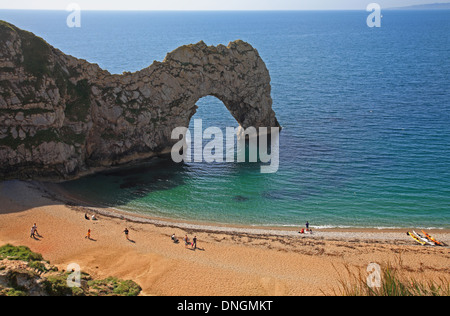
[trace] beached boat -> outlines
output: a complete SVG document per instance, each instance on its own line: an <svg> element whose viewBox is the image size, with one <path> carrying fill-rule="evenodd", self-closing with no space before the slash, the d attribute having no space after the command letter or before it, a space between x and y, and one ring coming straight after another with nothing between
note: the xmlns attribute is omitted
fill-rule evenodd
<svg viewBox="0 0 450 316"><path fill-rule="evenodd" d="M407 236L408 235L412 238L417 242L421 244L421 245L425 245L426 243L418 238L416 235L411 232L407 232Z"/></svg>
<svg viewBox="0 0 450 316"><path fill-rule="evenodd" d="M446 245L442 242L438 241L433 237L423 230L422 231L422 232L426 238L430 241L435 243L435 244L440 246L444 246Z"/></svg>
<svg viewBox="0 0 450 316"><path fill-rule="evenodd" d="M426 238L425 238L415 231L413 231L413 234L416 235L417 238L422 241L429 245L435 246L436 245L435 243L431 241Z"/></svg>

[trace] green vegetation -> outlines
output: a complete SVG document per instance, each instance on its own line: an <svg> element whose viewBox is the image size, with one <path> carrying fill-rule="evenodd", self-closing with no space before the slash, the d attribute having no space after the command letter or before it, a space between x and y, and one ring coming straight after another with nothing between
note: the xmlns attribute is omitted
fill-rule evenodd
<svg viewBox="0 0 450 316"><path fill-rule="evenodd" d="M51 47L46 41L30 32L19 29L12 25L4 21L0 21L0 37L5 41L10 38L12 33L17 33L20 37L22 45L23 59L24 70L38 78L38 83L43 76L50 73L49 65L50 61Z"/></svg>
<svg viewBox="0 0 450 316"><path fill-rule="evenodd" d="M83 288L73 287L69 287L67 284L67 278L70 273L62 273L60 274L52 275L48 276L44 282L44 288L46 292L50 296L84 296L84 292Z"/></svg>
<svg viewBox="0 0 450 316"><path fill-rule="evenodd" d="M22 261L27 262L28 267L40 272L45 272L49 271L42 256L42 255L31 251L28 247L24 246L20 246L16 247L9 244L0 247L0 260L6 259L11 260L18 260Z"/></svg>
<svg viewBox="0 0 450 316"><path fill-rule="evenodd" d="M2 295L3 293L2 293L3 291L1 289L0 292L0 296L5 296L18 297L22 297L26 296L26 293L23 291L18 290L14 289L9 289L5 291L4 292L4 295Z"/></svg>
<svg viewBox="0 0 450 316"><path fill-rule="evenodd" d="M113 277L109 277L103 280L93 280L88 282L88 284L91 289L91 295L102 296L137 296L141 291L141 287L134 282L130 280L121 280Z"/></svg>
<svg viewBox="0 0 450 316"><path fill-rule="evenodd" d="M346 269L348 276L340 279L340 290L336 294L344 296L450 296L450 285L448 281L443 279L437 281L432 281L422 282L415 279L411 279L401 274L402 269L401 266L397 267L394 267L390 264L386 264L381 270L381 278L380 287L370 287L367 282L367 278L360 273L351 272L347 266Z"/></svg>
<svg viewBox="0 0 450 316"><path fill-rule="evenodd" d="M69 75L68 75L58 63L56 63L53 69L52 76L55 80L55 84L58 89L60 93L60 95L66 95L67 93L67 88L68 84L72 84L71 83L68 78Z"/></svg>
<svg viewBox="0 0 450 316"><path fill-rule="evenodd" d="M58 269L49 265L48 262L43 261L42 255L32 252L28 247L22 246L15 247L9 244L0 247L0 260L16 260L28 263L28 269L18 268L8 268L8 264L0 265L1 279L5 284L0 283L0 296L27 296L36 293L51 296L135 296L139 295L142 289L139 285L130 280L122 280L114 277L110 277L100 280L93 280L89 274L81 272L80 283L81 287L69 287L67 284L67 278L73 273L68 271L64 272L58 272ZM26 286L19 284L27 284Z"/></svg>
<svg viewBox="0 0 450 316"><path fill-rule="evenodd" d="M89 113L90 107L90 85L87 79L79 80L75 86L69 81L67 81L67 93L70 97L70 100L66 104L66 109L65 111L66 117L74 121L85 121Z"/></svg>
<svg viewBox="0 0 450 316"><path fill-rule="evenodd" d="M43 258L40 254L32 252L28 247L24 246L20 246L16 247L9 244L8 244L1 247L0 248L0 260L6 259L13 260L19 260L28 262L41 261L43 260Z"/></svg>
<svg viewBox="0 0 450 316"><path fill-rule="evenodd" d="M16 28L12 25L2 20L0 20L0 38L4 39L5 41L10 38L11 31L12 32L16 32Z"/></svg>
<svg viewBox="0 0 450 316"><path fill-rule="evenodd" d="M25 31L19 31L22 39L22 50L24 59L23 64L25 70L33 75L39 79L41 79L43 75L49 75L50 73L49 67L51 50L49 45L42 39L29 32Z"/></svg>
<svg viewBox="0 0 450 316"><path fill-rule="evenodd" d="M79 134L75 133L70 127L63 126L59 131L60 142L61 141L67 144L73 145L80 144L84 144L86 140L86 134Z"/></svg>

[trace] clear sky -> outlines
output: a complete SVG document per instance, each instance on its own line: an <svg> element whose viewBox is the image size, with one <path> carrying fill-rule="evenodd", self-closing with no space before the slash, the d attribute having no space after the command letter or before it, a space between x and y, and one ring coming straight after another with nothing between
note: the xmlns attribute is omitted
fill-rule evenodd
<svg viewBox="0 0 450 316"><path fill-rule="evenodd" d="M68 4L73 3L78 3L82 10L364 10L370 2L377 2L382 8L397 7L422 4L437 3L446 3L450 0L0 0L0 9L26 9L59 10L65 10Z"/></svg>

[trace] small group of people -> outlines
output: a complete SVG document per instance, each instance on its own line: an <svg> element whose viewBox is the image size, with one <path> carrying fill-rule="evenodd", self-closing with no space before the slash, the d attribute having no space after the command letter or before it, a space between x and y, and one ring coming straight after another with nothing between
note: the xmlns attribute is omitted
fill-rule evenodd
<svg viewBox="0 0 450 316"><path fill-rule="evenodd" d="M309 226L310 225L308 221L307 221L305 225L306 228L302 228L299 232L301 234L307 233L312 234L312 231Z"/></svg>
<svg viewBox="0 0 450 316"><path fill-rule="evenodd" d="M192 249L197 249L197 238L195 235L191 243L187 235L182 239L185 243L185 247L191 246ZM36 235L37 236L41 237L38 232L36 223L35 222L31 229L30 238L32 238L36 239ZM129 231L127 226L123 232L124 233L127 240L131 241L129 238ZM85 239L92 240L91 235L91 229L88 229ZM171 237L171 238L174 243L178 243L179 242L177 237L176 237L174 233ZM85 218L86 220L90 220L90 219L87 214L85 214ZM93 220L97 220L93 214L91 218Z"/></svg>
<svg viewBox="0 0 450 316"><path fill-rule="evenodd" d="M96 221L97 219L94 213L90 218L87 214L86 212L85 214L85 219L87 220L91 220Z"/></svg>
<svg viewBox="0 0 450 316"><path fill-rule="evenodd" d="M197 238L195 235L192 242L192 244L189 240L188 236L186 234L185 237L183 239L185 242L185 248L188 248L186 247L191 246L192 249L196 249L197 247Z"/></svg>
<svg viewBox="0 0 450 316"><path fill-rule="evenodd" d="M184 238L183 239L183 240L185 243L185 248L188 248L188 246L191 246L192 249L197 249L197 238L195 235L194 237L192 241L191 243L189 239L189 238L186 234ZM178 243L178 238L177 238L174 233L171 237L171 239L174 243Z"/></svg>
<svg viewBox="0 0 450 316"><path fill-rule="evenodd" d="M31 229L30 238L32 238L36 239L36 236L43 237L41 236L40 235L37 230L37 226L35 222Z"/></svg>

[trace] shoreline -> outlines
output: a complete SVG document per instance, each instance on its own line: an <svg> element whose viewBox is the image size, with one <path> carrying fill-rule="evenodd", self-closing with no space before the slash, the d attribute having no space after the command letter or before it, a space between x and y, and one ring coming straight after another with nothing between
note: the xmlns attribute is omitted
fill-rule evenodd
<svg viewBox="0 0 450 316"><path fill-rule="evenodd" d="M54 198L59 201L68 204L74 204L79 207L83 207L91 211L104 216L125 219L132 222L157 225L178 228L182 228L200 231L223 232L233 233L272 234L282 236L291 236L298 235L298 231L305 227L301 225L296 226L276 225L257 225L224 223L217 223L204 221L200 221L169 218L160 218L149 215L136 212L127 211L112 207L107 207L84 201L56 184L50 183L38 182L34 185L41 185L40 189ZM397 233L423 229L431 233L439 233L450 234L450 229L445 228L409 227L359 227L345 226L327 227L330 225L319 226L309 225L313 232L340 233Z"/></svg>
<svg viewBox="0 0 450 316"><path fill-rule="evenodd" d="M344 268L366 274L367 265L374 262L382 265L392 263L400 264L403 272L414 279L428 281L448 280L450 251L448 247L421 246L405 234L406 230L392 231L369 230L365 229L314 230L314 234L299 234L296 229L280 229L208 226L189 223L166 222L162 223L136 216L129 217L117 211L112 214L109 209L94 209L75 202L67 203L61 200L60 192L37 182L9 181L0 183L0 244L25 245L64 271L70 263L77 263L82 269L96 278L105 278L111 276L136 281L143 289L142 295L173 296L271 296L337 295ZM450 244L450 232L438 231L432 235L445 243ZM186 247L182 239L186 234L191 241L195 235L198 240L198 248ZM36 222L40 236L36 239L30 238L30 227ZM88 211L91 216L95 211L98 221L86 220L83 215ZM130 240L126 239L123 232L126 227L130 232ZM92 231L91 239L85 238L88 228ZM171 242L172 233L179 239L178 243Z"/></svg>

